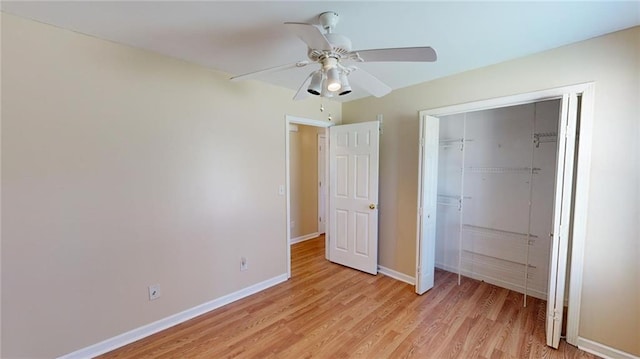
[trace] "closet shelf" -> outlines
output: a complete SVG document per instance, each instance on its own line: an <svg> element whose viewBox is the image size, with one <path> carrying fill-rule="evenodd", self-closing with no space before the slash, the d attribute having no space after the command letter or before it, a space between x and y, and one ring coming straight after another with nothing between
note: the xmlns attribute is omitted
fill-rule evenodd
<svg viewBox="0 0 640 359"><path fill-rule="evenodd" d="M442 145L454 143L459 142L463 142L464 139L462 138L454 138L450 139L441 139L439 140L439 144Z"/></svg>
<svg viewBox="0 0 640 359"><path fill-rule="evenodd" d="M473 139L456 138L452 138L450 139L440 139L439 142L440 145L446 145L454 143L458 143L467 142L473 141Z"/></svg>
<svg viewBox="0 0 640 359"><path fill-rule="evenodd" d="M453 147L451 146L461 145L465 142L473 141L473 139L455 138L451 138L453 139L443 139L439 140L439 146L444 148Z"/></svg>
<svg viewBox="0 0 640 359"><path fill-rule="evenodd" d="M438 197L440 197L454 199L459 199L460 197L459 195L455 195L441 194L437 194ZM462 198L466 199L470 199L473 197L469 196L465 196Z"/></svg>
<svg viewBox="0 0 640 359"><path fill-rule="evenodd" d="M529 264L522 263L515 261L510 260L489 255L472 251L470 250L463 249L463 252L470 254L474 256L480 256L488 258L496 259L501 261L510 263L524 267L526 266L533 269L537 268L536 266ZM472 258L468 258L464 260L474 263L478 263Z"/></svg>
<svg viewBox="0 0 640 359"><path fill-rule="evenodd" d="M456 207L460 207L460 206L459 202L445 202L437 201L437 205L450 206Z"/></svg>
<svg viewBox="0 0 640 359"><path fill-rule="evenodd" d="M485 235L496 238L503 238L507 239L516 238L523 240L534 240L539 237L536 235L517 232L507 231L499 229L478 226L467 224L463 224L463 230L471 233L475 233ZM532 242L528 244L533 244Z"/></svg>
<svg viewBox="0 0 640 359"><path fill-rule="evenodd" d="M557 142L557 132L541 132L539 133L534 133L533 138L534 136L534 143L537 149L541 143L552 143Z"/></svg>
<svg viewBox="0 0 640 359"><path fill-rule="evenodd" d="M536 137L541 137L539 138L546 137L557 137L557 132L540 132L533 135Z"/></svg>
<svg viewBox="0 0 640 359"><path fill-rule="evenodd" d="M540 168L533 167L467 167L465 169L471 173L487 173L502 174L525 173L532 173L537 174L540 170Z"/></svg>

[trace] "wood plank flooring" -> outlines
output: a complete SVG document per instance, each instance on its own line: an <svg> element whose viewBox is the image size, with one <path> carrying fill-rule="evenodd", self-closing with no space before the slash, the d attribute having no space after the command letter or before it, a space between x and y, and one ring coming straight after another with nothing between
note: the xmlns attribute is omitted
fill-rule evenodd
<svg viewBox="0 0 640 359"><path fill-rule="evenodd" d="M99 358L463 358L597 358L562 341L558 351L545 346L545 302L531 297L526 309L522 307L522 294L467 278L458 287L456 274L436 270L435 287L421 297L414 293L414 287L382 275L373 276L328 262L324 258L324 237L296 244L292 248L292 278L286 282L188 321L104 355Z"/></svg>

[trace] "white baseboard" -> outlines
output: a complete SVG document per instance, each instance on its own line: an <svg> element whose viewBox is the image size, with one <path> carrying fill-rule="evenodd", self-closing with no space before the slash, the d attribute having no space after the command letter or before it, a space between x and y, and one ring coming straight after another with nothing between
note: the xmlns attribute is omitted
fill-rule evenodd
<svg viewBox="0 0 640 359"><path fill-rule="evenodd" d="M614 348L609 347L600 343L596 342L580 337L578 337L577 344L578 344L578 348L584 351L601 357L607 359L640 359L640 357L634 355L629 353L624 352Z"/></svg>
<svg viewBox="0 0 640 359"><path fill-rule="evenodd" d="M290 241L290 244L293 244L301 242L315 238L316 238L321 235L320 234L319 232L316 232L312 233L294 238L293 237Z"/></svg>
<svg viewBox="0 0 640 359"><path fill-rule="evenodd" d="M395 279L409 284L411 285L415 285L415 278L411 276L393 270L382 266L378 266L378 272Z"/></svg>
<svg viewBox="0 0 640 359"><path fill-rule="evenodd" d="M59 357L58 359L69 359L92 358L108 352L161 331L218 308L286 281L288 277L286 273L267 280L205 303L151 323L87 347Z"/></svg>

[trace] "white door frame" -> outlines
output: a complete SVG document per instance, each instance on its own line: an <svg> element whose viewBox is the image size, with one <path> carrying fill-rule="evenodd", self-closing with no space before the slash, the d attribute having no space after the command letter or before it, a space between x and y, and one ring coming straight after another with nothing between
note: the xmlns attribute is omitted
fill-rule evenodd
<svg viewBox="0 0 640 359"><path fill-rule="evenodd" d="M328 150L327 146L327 138L326 134L317 134L318 160L318 232L319 234L326 233L326 219L328 193L327 189L328 183L328 175L326 159ZM324 146L322 151L320 151L320 145Z"/></svg>
<svg viewBox="0 0 640 359"><path fill-rule="evenodd" d="M290 222L291 220L290 203L290 144L289 129L291 124L305 125L323 128L327 128L336 124L326 121L305 118L289 115L285 115L285 124L284 128L285 134L285 192L286 214L286 220L285 224L286 230L286 246L287 274L288 278L291 278L291 248L290 239L291 233ZM328 260L328 244L329 236L327 232L325 236L325 256ZM328 206L325 206L324 218L326 219L325 226L328 226ZM325 163L328 163L328 151L325 151ZM327 149L327 143L325 143L325 149Z"/></svg>
<svg viewBox="0 0 640 359"><path fill-rule="evenodd" d="M567 94L582 94L578 152L576 160L577 166L575 192L575 202L572 209L574 218L573 227L573 238L571 252L571 260L569 294L569 307L567 319L567 343L577 346L582 283L583 276L585 237L586 237L591 155L591 149L594 115L593 115L595 83L586 83L509 96L419 111L419 119L426 115L437 117L468 112L512 106L552 99L558 99ZM421 240L418 232L417 244Z"/></svg>

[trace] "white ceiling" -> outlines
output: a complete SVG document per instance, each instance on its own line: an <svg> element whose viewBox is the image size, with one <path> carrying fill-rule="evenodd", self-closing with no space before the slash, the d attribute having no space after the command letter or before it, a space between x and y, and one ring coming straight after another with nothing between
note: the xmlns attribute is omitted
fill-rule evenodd
<svg viewBox="0 0 640 359"><path fill-rule="evenodd" d="M403 2L357 1L269 1L247 2L198 1L194 2L175 1L69 2L46 1L42 2L2 1L2 11L116 42L146 49L199 64L235 75L306 59L306 45L282 25L284 21L317 23L317 14L330 10L338 12L341 19L334 32L349 36L355 49L419 46L433 46L439 56L437 63L365 63L358 65L395 89L508 60L631 27L640 25L640 1L491 2L479 1L463 2L441 1ZM309 67L260 76L260 80L295 90L313 69ZM339 99L345 102L368 95L355 88L353 93Z"/></svg>

